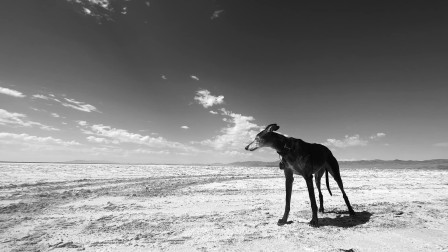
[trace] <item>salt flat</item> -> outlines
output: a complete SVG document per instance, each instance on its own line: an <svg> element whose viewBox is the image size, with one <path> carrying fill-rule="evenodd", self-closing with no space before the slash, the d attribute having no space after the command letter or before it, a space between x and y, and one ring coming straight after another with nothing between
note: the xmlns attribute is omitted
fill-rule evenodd
<svg viewBox="0 0 448 252"><path fill-rule="evenodd" d="M2 251L160 251L351 251L448 251L448 169L404 169L340 168L348 197L357 213L356 217L349 217L341 194L334 180L330 177L330 185L334 196L323 190L326 213L318 213L320 228L312 228L307 224L311 217L311 210L305 181L297 176L293 186L290 219L294 223L280 227L275 224L283 214L284 202L284 180L282 171L274 167L235 167L213 166L83 164L14 164L2 163L0 168L0 246Z"/></svg>

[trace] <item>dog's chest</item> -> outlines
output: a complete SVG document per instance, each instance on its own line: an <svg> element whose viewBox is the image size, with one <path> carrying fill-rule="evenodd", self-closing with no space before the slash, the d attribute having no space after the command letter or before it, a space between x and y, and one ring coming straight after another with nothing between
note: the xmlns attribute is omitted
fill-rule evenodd
<svg viewBox="0 0 448 252"><path fill-rule="evenodd" d="M286 162L286 168L292 170L294 174L302 175L303 168L299 166L294 165L288 162Z"/></svg>
<svg viewBox="0 0 448 252"><path fill-rule="evenodd" d="M284 165L285 163L285 168L292 170L294 174L302 175L305 168L309 163L309 156L305 157L301 157L303 156L299 157L295 158L297 159L288 158L288 157L283 159Z"/></svg>

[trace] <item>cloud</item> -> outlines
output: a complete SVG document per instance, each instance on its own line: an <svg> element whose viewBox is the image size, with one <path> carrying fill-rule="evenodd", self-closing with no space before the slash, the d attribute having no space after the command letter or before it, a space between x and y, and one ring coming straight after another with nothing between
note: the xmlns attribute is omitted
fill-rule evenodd
<svg viewBox="0 0 448 252"><path fill-rule="evenodd" d="M371 138L369 139L376 140L377 140L377 139L385 137L387 135L384 133L378 133L369 137Z"/></svg>
<svg viewBox="0 0 448 252"><path fill-rule="evenodd" d="M18 126L23 127L33 127L35 126L40 128L44 130L53 131L55 131L60 130L59 129L36 122L27 120L26 121L27 116L24 114L19 113L9 112L3 109L0 109L0 125Z"/></svg>
<svg viewBox="0 0 448 252"><path fill-rule="evenodd" d="M220 95L221 96L215 96L211 95L209 91L204 89L205 90L200 90L196 92L196 96L194 97L194 101L195 100L205 108L206 108L210 107L214 105L221 104L224 102L224 96Z"/></svg>
<svg viewBox="0 0 448 252"><path fill-rule="evenodd" d="M0 93L3 94L19 98L23 98L27 96L25 95L20 92L19 91L7 88L0 87Z"/></svg>
<svg viewBox="0 0 448 252"><path fill-rule="evenodd" d="M144 149L141 148L133 150L131 152L142 154L153 154L162 155L166 155L170 154L170 152L166 150L156 150Z"/></svg>
<svg viewBox="0 0 448 252"><path fill-rule="evenodd" d="M77 123L81 126L86 126L87 124L87 122L85 121L77 121Z"/></svg>
<svg viewBox="0 0 448 252"><path fill-rule="evenodd" d="M51 99L50 98L44 95L38 94L36 94L31 97L33 98L42 99L47 100Z"/></svg>
<svg viewBox="0 0 448 252"><path fill-rule="evenodd" d="M253 152L243 152L232 150L230 151L224 151L223 154L226 155L233 157L249 157L253 155Z"/></svg>
<svg viewBox="0 0 448 252"><path fill-rule="evenodd" d="M365 146L370 142L367 140L362 138L357 134L352 136L346 135L343 140L333 139L327 139L327 141L322 145L325 145L329 147L343 148L359 146ZM379 132L369 137L370 140L377 140L385 137L387 135L384 133Z"/></svg>
<svg viewBox="0 0 448 252"><path fill-rule="evenodd" d="M228 111L222 107L221 111L221 115L225 116L224 121L228 123L227 126L222 129L220 134L210 139L204 140L200 142L194 142L204 145L220 150L224 149L233 150L238 150L244 148L248 143L254 139L256 135L262 130L262 127L252 122L255 119L251 116L246 116Z"/></svg>
<svg viewBox="0 0 448 252"><path fill-rule="evenodd" d="M90 15L92 13L91 10L87 9L88 8L83 7L83 10L85 14Z"/></svg>
<svg viewBox="0 0 448 252"><path fill-rule="evenodd" d="M187 126L181 126L182 129L189 129L189 127Z"/></svg>
<svg viewBox="0 0 448 252"><path fill-rule="evenodd" d="M88 104L84 102L77 101L77 100L64 97L64 101L62 101L56 98L54 94L48 94L48 96L40 94L36 94L32 96L32 98L37 99L51 100L61 104L62 105L66 107L69 107L80 111L87 112L93 112L93 111L101 113L95 106Z"/></svg>
<svg viewBox="0 0 448 252"><path fill-rule="evenodd" d="M92 3L99 5L105 9L109 9L110 4L110 0L88 0Z"/></svg>
<svg viewBox="0 0 448 252"><path fill-rule="evenodd" d="M212 113L210 114L218 114L218 112L212 110L208 112Z"/></svg>
<svg viewBox="0 0 448 252"><path fill-rule="evenodd" d="M76 8L74 9L76 10L80 13L87 16L94 17L100 24L102 20L113 21L113 15L116 11L115 10L110 4L110 0L67 0L67 1L72 3ZM126 3L126 1L123 2Z"/></svg>
<svg viewBox="0 0 448 252"><path fill-rule="evenodd" d="M169 141L162 137L143 135L137 133L133 133L128 131L124 129L119 129L108 126L101 124L90 125L81 120L83 125L79 122L77 123L84 127L82 130L83 133L88 134L95 135L99 137L104 138L108 141L116 144L123 143L132 143L146 146L156 148L171 148L178 149L186 151L195 151L196 149L190 146L185 145L177 142ZM89 140L93 141L96 140L92 138ZM102 140L97 140L98 141L104 141Z"/></svg>
<svg viewBox="0 0 448 252"><path fill-rule="evenodd" d="M78 101L74 100L75 99L63 98L69 103L61 102L62 105L66 107L70 107L77 110L85 112L93 112L91 111L99 112L95 106Z"/></svg>
<svg viewBox="0 0 448 252"><path fill-rule="evenodd" d="M67 0L70 2L74 2L80 4L87 5L95 7L100 7L104 9L108 10L112 9L110 7L110 0Z"/></svg>
<svg viewBox="0 0 448 252"><path fill-rule="evenodd" d="M105 138L101 138L92 136L89 136L85 138L90 142L105 144L109 144L111 143L115 144L119 144L119 141L116 140L112 141Z"/></svg>
<svg viewBox="0 0 448 252"><path fill-rule="evenodd" d="M161 77L163 80L167 80L167 77L165 75L161 75Z"/></svg>
<svg viewBox="0 0 448 252"><path fill-rule="evenodd" d="M223 10L215 10L210 18L212 20L213 20L220 17L220 15L225 11Z"/></svg>
<svg viewBox="0 0 448 252"><path fill-rule="evenodd" d="M369 141L361 139L359 135L357 133L356 135L350 136L346 135L343 140L331 139L327 139L327 141L322 145L325 145L329 147L333 147L342 148L358 146L365 146L369 143L367 142Z"/></svg>
<svg viewBox="0 0 448 252"><path fill-rule="evenodd" d="M191 75L190 78L195 80L198 81L199 81L199 78L197 76L193 75Z"/></svg>
<svg viewBox="0 0 448 252"><path fill-rule="evenodd" d="M126 6L122 8L121 14L125 15L126 13L127 15L127 7Z"/></svg>
<svg viewBox="0 0 448 252"><path fill-rule="evenodd" d="M71 3L75 6L75 10L80 14L95 18L97 22L102 23L102 21L113 21L117 18L117 14L120 14L124 15L128 13L128 9L130 0L115 0L117 1L109 0L66 0ZM150 1L146 0L147 1L134 1L136 2L140 2L145 5L146 9L150 7Z"/></svg>
<svg viewBox="0 0 448 252"><path fill-rule="evenodd" d="M60 118L61 116L59 114L55 113L51 113L51 117L52 116L56 118Z"/></svg>
<svg viewBox="0 0 448 252"><path fill-rule="evenodd" d="M34 136L23 133L22 134L8 133L2 132L4 133L0 133L0 141L4 143L11 144L15 143L16 144L34 144L51 145L66 146L64 147L72 146L76 146L81 145L81 144L75 141L66 141L59 139L51 137L42 137Z"/></svg>
<svg viewBox="0 0 448 252"><path fill-rule="evenodd" d="M448 147L448 142L442 142L438 143L436 143L432 146L438 147L440 147L444 148Z"/></svg>

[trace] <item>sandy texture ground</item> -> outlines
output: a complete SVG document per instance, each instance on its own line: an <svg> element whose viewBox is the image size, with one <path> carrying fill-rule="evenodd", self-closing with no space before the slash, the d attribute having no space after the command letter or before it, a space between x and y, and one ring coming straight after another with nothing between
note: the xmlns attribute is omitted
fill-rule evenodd
<svg viewBox="0 0 448 252"><path fill-rule="evenodd" d="M342 177L348 196L357 214L356 218L349 216L341 194L334 180L329 178L333 196L324 191L324 205L327 213L319 213L319 228L310 227L311 211L305 180L296 176L293 188L290 218L294 223L277 227L277 221L282 215L284 207L284 180L282 172L277 168L167 166L83 165L39 164L0 164L0 251L213 251L448 251L448 170L394 169L342 169Z"/></svg>

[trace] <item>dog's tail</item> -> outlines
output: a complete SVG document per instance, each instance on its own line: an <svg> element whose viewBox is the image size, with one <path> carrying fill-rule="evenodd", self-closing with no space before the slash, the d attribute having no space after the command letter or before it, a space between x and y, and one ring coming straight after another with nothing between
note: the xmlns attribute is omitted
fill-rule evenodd
<svg viewBox="0 0 448 252"><path fill-rule="evenodd" d="M332 194L329 186L328 171L329 170L325 170L326 174L326 185L330 195L332 196Z"/></svg>

